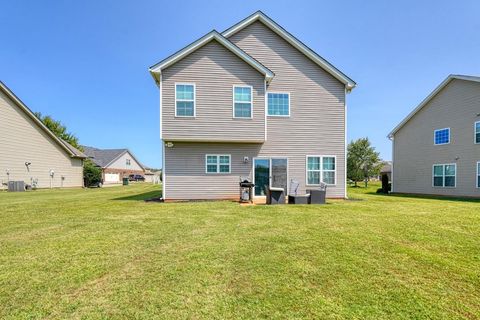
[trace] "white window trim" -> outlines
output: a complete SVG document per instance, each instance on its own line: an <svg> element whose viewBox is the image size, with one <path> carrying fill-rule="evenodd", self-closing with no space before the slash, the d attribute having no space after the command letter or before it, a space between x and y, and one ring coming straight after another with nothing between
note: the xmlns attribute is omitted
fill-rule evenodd
<svg viewBox="0 0 480 320"><path fill-rule="evenodd" d="M178 118L195 118L196 116L196 84L194 83L189 83L175 82L175 87L174 91L175 97L175 117ZM179 99L177 99L177 85L192 85L193 87L193 96L194 94L193 101L193 116L186 116L178 115L177 110L177 101L184 102L189 102L193 100Z"/></svg>
<svg viewBox="0 0 480 320"><path fill-rule="evenodd" d="M434 130L434 134L433 139L434 145L446 145L450 144L451 140L451 130L449 127L447 128L438 129ZM436 132L444 130L447 130L448 128L448 143L436 143L435 139L436 135Z"/></svg>
<svg viewBox="0 0 480 320"><path fill-rule="evenodd" d="M232 117L236 119L253 119L253 87L248 85L233 85L232 88ZM251 94L250 98L251 110L251 116L249 117L236 117L235 114L235 88L250 88ZM238 102L241 103L246 103L244 102Z"/></svg>
<svg viewBox="0 0 480 320"><path fill-rule="evenodd" d="M476 128L477 124L480 124L480 121L476 121L474 124L474 131L473 129L474 133L474 144L480 144L480 142L477 142L476 139L476 133L477 135Z"/></svg>
<svg viewBox="0 0 480 320"><path fill-rule="evenodd" d="M448 163L444 164L433 164L432 167L432 187L435 188L447 188L453 189L451 188L456 188L457 184L457 164L455 163ZM445 166L454 166L455 168L455 185L453 186L445 186ZM443 176L443 181L442 186L435 186L434 183L434 177L435 179L434 170L435 166L443 166L443 173L442 178Z"/></svg>
<svg viewBox="0 0 480 320"><path fill-rule="evenodd" d="M306 186L320 186L320 184L309 184L308 181L308 173L309 171L320 172L320 183L324 182L323 181L323 172L326 171L334 171L332 170L323 170L323 158L326 157L331 157L335 159L335 166L334 175L335 183L333 184L327 184L327 186L336 186L337 184L337 157L334 155L306 155L305 160L306 160L305 165L305 170L306 168L305 174L305 178ZM319 157L320 159L320 170L308 170L308 158L310 157Z"/></svg>
<svg viewBox="0 0 480 320"><path fill-rule="evenodd" d="M476 188L480 188L479 184L478 183L478 177L480 176L480 172L479 168L480 170L479 166L480 162L479 160L476 164L476 173L477 171L475 182Z"/></svg>
<svg viewBox="0 0 480 320"><path fill-rule="evenodd" d="M270 117L282 117L286 118L290 117L291 113L291 100L290 96L291 96L290 92L282 92L276 91L274 92L267 92L267 116ZM268 95L271 94L287 94L288 96L288 115L270 115L268 112Z"/></svg>
<svg viewBox="0 0 480 320"><path fill-rule="evenodd" d="M206 154L205 157L205 172L206 174L221 175L230 174L231 172L231 155L229 154ZM216 172L208 172L208 160L207 160L209 156L213 156L217 157L217 168ZM220 156L227 156L229 159L229 171L227 172L220 172Z"/></svg>

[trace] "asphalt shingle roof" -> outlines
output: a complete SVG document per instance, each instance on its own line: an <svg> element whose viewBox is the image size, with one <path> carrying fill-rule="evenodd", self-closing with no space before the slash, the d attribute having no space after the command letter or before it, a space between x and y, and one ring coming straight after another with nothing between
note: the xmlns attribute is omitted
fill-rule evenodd
<svg viewBox="0 0 480 320"><path fill-rule="evenodd" d="M93 161L97 166L101 167L105 167L115 159L128 150L126 149L98 149L93 147L83 146L84 150L83 153Z"/></svg>

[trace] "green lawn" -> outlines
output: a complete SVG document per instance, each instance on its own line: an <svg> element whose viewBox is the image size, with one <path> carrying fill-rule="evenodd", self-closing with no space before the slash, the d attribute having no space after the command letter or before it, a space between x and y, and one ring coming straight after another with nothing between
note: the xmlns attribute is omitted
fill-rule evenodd
<svg viewBox="0 0 480 320"><path fill-rule="evenodd" d="M83 190L43 190L25 193L0 193L0 318L96 319L100 318L231 319L235 318L398 319L480 318L480 202L376 195L374 189L350 189L351 201L335 200L323 206L240 206L233 202L146 203L141 199L159 194L158 186L145 185Z"/></svg>

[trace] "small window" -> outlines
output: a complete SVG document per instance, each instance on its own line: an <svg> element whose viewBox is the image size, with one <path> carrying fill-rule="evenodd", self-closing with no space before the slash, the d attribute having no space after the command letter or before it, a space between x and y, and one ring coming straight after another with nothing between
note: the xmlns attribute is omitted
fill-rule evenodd
<svg viewBox="0 0 480 320"><path fill-rule="evenodd" d="M130 159L126 159L126 165L129 166L131 165L131 160Z"/></svg>
<svg viewBox="0 0 480 320"><path fill-rule="evenodd" d="M476 180L477 184L477 188L480 188L480 162L477 162L477 178Z"/></svg>
<svg viewBox="0 0 480 320"><path fill-rule="evenodd" d="M433 187L456 187L456 164L439 164L433 166Z"/></svg>
<svg viewBox="0 0 480 320"><path fill-rule="evenodd" d="M195 117L195 84L176 84L175 87L176 111L175 115L178 117Z"/></svg>
<svg viewBox="0 0 480 320"><path fill-rule="evenodd" d="M436 145L449 144L450 142L450 129L448 128L446 128L444 129L435 130L434 133L434 144Z"/></svg>
<svg viewBox="0 0 480 320"><path fill-rule="evenodd" d="M336 185L336 158L333 156L307 156L307 185L318 185L322 182L331 185Z"/></svg>
<svg viewBox="0 0 480 320"><path fill-rule="evenodd" d="M290 97L288 93L268 93L268 115L271 116L289 116L290 114Z"/></svg>
<svg viewBox="0 0 480 320"><path fill-rule="evenodd" d="M480 144L480 121L476 122L475 121L474 128L475 142L476 144Z"/></svg>
<svg viewBox="0 0 480 320"><path fill-rule="evenodd" d="M206 155L206 173L230 173L230 162L231 156L229 155Z"/></svg>
<svg viewBox="0 0 480 320"><path fill-rule="evenodd" d="M243 87L239 86L234 86L233 90L234 116L236 118L252 118L252 87L247 86Z"/></svg>

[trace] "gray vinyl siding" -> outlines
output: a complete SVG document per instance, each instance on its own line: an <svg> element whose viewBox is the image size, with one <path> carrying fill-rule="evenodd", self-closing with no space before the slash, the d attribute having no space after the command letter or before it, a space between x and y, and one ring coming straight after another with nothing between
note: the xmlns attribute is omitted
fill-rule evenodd
<svg viewBox="0 0 480 320"><path fill-rule="evenodd" d="M228 38L247 53L274 72L275 76L267 88L267 92L290 92L290 118L268 116L267 121L267 140L261 148L261 155L282 156L287 156L289 160L290 178L299 180L301 192L305 191L305 155L335 155L337 159L337 184L328 188L328 196L333 197L345 197L345 86L299 51L293 47L262 23L257 21Z"/></svg>
<svg viewBox="0 0 480 320"><path fill-rule="evenodd" d="M476 164L480 159L480 144L474 144L474 123L480 119L480 83L454 79L400 129L394 136L394 160L393 175L394 192L460 196L480 197L480 189L476 188ZM456 188L441 188L432 186L432 164L447 164L456 162L457 166ZM434 130L450 127L450 144L444 145L434 145Z"/></svg>
<svg viewBox="0 0 480 320"><path fill-rule="evenodd" d="M71 158L64 149L59 146L55 141L28 116L8 97L0 90L0 183L5 183L9 180L21 180L28 184L34 179L38 179L39 188L46 188L50 187L50 181L52 187L81 187L83 184L83 171L82 160ZM54 176L52 180L49 174L51 169L55 171ZM31 164L27 170L24 162L30 162ZM10 173L9 178L6 173L7 168Z"/></svg>
<svg viewBox="0 0 480 320"><path fill-rule="evenodd" d="M220 44L213 40L188 56L162 71L162 136L164 141L176 141L180 140L197 141L242 141L263 142L265 133L265 87L264 76ZM175 117L175 82L182 82L195 83L196 89L196 118ZM233 118L233 85L243 85L252 86L253 102L253 119L245 119Z"/></svg>
<svg viewBox="0 0 480 320"><path fill-rule="evenodd" d="M262 144L238 143L175 143L173 148L165 148L165 171L166 199L206 199L239 198L239 176L253 176L252 163L254 157L288 157L288 178L298 180L300 184L299 192L306 192L306 155L336 155L336 185L327 187L327 196L333 198L345 197L345 86L330 75L260 22L256 22L229 38L239 47L275 73L275 77L267 88L267 92L290 92L290 117L267 117L267 140ZM231 154L232 168L231 174L223 175L205 174L205 154ZM243 163L244 156L248 156L250 160L248 164ZM188 77L181 80L187 81Z"/></svg>

